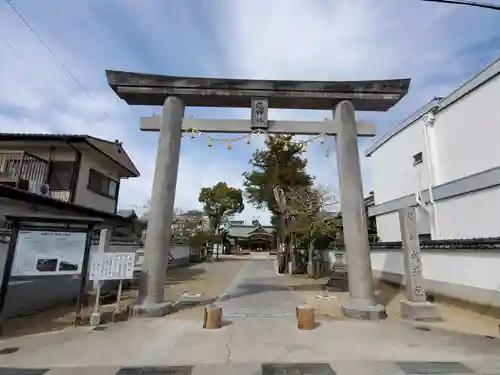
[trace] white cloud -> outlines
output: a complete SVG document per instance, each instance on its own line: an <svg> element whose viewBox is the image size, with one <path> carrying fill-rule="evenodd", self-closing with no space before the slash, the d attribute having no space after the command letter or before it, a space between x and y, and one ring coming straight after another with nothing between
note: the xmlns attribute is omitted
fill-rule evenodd
<svg viewBox="0 0 500 375"><path fill-rule="evenodd" d="M141 205L148 199L151 190L157 135L141 133L138 129L138 116L158 112L158 109L131 108L117 98L106 84L104 69L112 68L178 75L216 75L242 78L315 80L350 80L413 77L409 95L395 108L388 113L360 115L376 122L381 132L434 96L444 95L499 53L498 15L482 10L414 1L378 0L272 0L216 0L209 2L179 2L174 5L162 1L114 0L104 3L96 1L53 1L50 5L29 0L15 3L57 55L56 60L3 2L0 7L0 34L15 50L0 39L0 131L33 132L84 133L112 140L120 139L141 172L141 178L124 181L119 203L124 206ZM183 209L199 208L197 198L200 187L224 181L235 187L242 187L241 173L249 168L247 160L259 141L249 149L228 154L212 149L185 146L181 157L176 204ZM336 189L337 181L334 143L331 139L330 158L324 159L321 145L314 146L308 155L310 171L320 183ZM331 119L331 112L293 111L273 111L272 118L303 119ZM109 116L105 116L60 66L61 60L73 72ZM224 117L248 116L247 110L189 112ZM249 221L256 215L265 223L269 216L249 207L241 217ZM370 189L368 160L362 160L366 192ZM360 144L361 151L370 143L364 139ZM486 44L496 37L498 43Z"/></svg>
<svg viewBox="0 0 500 375"><path fill-rule="evenodd" d="M226 59L230 61L231 76L266 79L311 80L344 80L412 78L412 84L408 95L390 113L358 114L377 123L379 136L400 120L435 96L444 96L500 53L500 36L497 25L499 14L471 8L427 3L417 1L371 0L308 1L296 0L252 1L234 0L223 4L224 21L215 23L221 43L226 47ZM327 160L321 157L319 149L309 156L309 171L322 183L338 185L333 139L331 157ZM331 118L331 112L282 111L274 116L292 119L316 119ZM371 170L363 152L373 140L363 139L359 141L365 193L371 190ZM492 39L497 43L489 44Z"/></svg>

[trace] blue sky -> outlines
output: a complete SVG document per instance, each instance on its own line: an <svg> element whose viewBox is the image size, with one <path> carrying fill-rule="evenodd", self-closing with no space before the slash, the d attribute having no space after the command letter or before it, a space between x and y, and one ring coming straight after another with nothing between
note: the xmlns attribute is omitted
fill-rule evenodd
<svg viewBox="0 0 500 375"><path fill-rule="evenodd" d="M55 60L4 1L0 2L0 132L46 132L87 134L112 140L119 138L141 172L141 178L124 181L120 197L120 206L130 208L143 205L150 195L157 137L155 133L140 133L139 117L159 112L157 107L130 107L116 97L107 85L104 70L113 69L173 75L238 78L310 80L354 80L358 79L413 78L409 94L395 107L386 113L358 113L359 117L375 122L379 136L435 96L446 95L500 55L500 12L412 0L111 0L105 1L93 0L11 0L57 55ZM199 208L197 197L200 188L224 181L238 188L242 183L241 173L249 169L248 161L253 151L262 141L257 140L249 147L242 141L229 152L224 145L206 146L206 140L185 138L183 142L177 191L176 206L184 210ZM334 153L334 140L330 139L331 156L326 160L322 145L315 144L308 153L309 169L319 183L336 190L338 180ZM249 110L197 109L190 108L187 113L196 117L249 117ZM293 111L273 111L272 119L331 119L331 112ZM93 95L106 114L97 107L59 65L64 63ZM256 216L265 224L269 215L249 206L240 218L249 221ZM370 191L371 175L369 159L362 159L362 168L365 191ZM366 149L374 140L360 139L360 150ZM488 0L499 5L500 0Z"/></svg>

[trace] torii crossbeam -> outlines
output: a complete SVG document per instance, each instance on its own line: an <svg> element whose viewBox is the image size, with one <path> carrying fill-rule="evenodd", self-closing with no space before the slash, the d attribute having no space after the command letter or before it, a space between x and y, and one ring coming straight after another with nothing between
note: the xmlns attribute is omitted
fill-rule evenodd
<svg viewBox="0 0 500 375"><path fill-rule="evenodd" d="M231 79L179 77L125 72L107 70L106 74L111 88L130 105L150 105L163 106L162 114L141 119L141 129L147 131L160 131L145 248L146 261L145 282L142 287L143 295L135 309L136 315L157 316L167 314L170 304L164 300L163 284L166 277L167 261L170 248L171 227L177 179L182 132L194 129L210 133L246 133L258 130L270 134L320 134L337 136L337 159L349 283L349 299L342 307L344 315L362 319L379 319L385 315L385 308L375 303L366 219L364 215L364 202L357 136L374 136L374 125L355 121L355 111L386 111L399 101L408 91L410 79L340 82L247 80ZM251 107L251 120L184 119L185 106L214 107ZM273 121L268 119L268 108L333 110L333 121Z"/></svg>

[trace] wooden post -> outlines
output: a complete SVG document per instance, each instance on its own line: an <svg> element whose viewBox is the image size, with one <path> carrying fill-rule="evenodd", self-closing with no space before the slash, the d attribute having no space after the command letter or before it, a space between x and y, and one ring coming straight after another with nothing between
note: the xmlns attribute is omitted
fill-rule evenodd
<svg viewBox="0 0 500 375"><path fill-rule="evenodd" d="M312 307L305 305L302 306L298 306L296 309L296 313L298 322L298 329L305 330L313 330L315 327L315 311Z"/></svg>
<svg viewBox="0 0 500 375"><path fill-rule="evenodd" d="M116 304L115 309L112 315L112 321L114 324L116 315L120 312L120 304L122 292L123 285L123 281L121 278L119 284L118 288Z"/></svg>
<svg viewBox="0 0 500 375"><path fill-rule="evenodd" d="M203 328L208 329L216 329L221 328L222 324L222 306L217 306L213 304L210 304L205 306L204 315L204 321Z"/></svg>
<svg viewBox="0 0 500 375"><path fill-rule="evenodd" d="M100 301L101 283L99 282L98 281L97 285L95 297L94 313L99 313L100 307Z"/></svg>

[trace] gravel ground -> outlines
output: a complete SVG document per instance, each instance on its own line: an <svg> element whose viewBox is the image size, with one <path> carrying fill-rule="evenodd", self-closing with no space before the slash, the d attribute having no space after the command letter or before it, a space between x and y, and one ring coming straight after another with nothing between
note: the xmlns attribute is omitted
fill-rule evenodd
<svg viewBox="0 0 500 375"><path fill-rule="evenodd" d="M418 325L424 325L457 332L498 337L500 338L499 327L500 320L492 316L484 314L478 311L468 309L449 301L437 301L438 307L443 321L428 323L419 322ZM348 297L348 293L334 292L325 291L324 285L327 280L326 278L312 279L302 275L294 275L293 277L289 276L284 276L288 279L287 283L297 292L302 296L307 303L315 308L318 321L333 320L349 320L341 314L341 305ZM383 283L376 284L375 294L378 302L386 306L388 316L388 320L404 321L399 314L399 301L406 299L404 292L405 291Z"/></svg>
<svg viewBox="0 0 500 375"><path fill-rule="evenodd" d="M177 303L172 313L173 317L181 319L202 319L204 305L216 299L225 289L242 268L247 261L240 259L224 259L218 262L210 262L195 264L190 266L171 269L168 273L168 279L165 284L165 295L166 299ZM3 327L3 336L12 337L62 330L72 326L75 307L73 302L62 306L58 306L32 315L8 319ZM137 290L124 290L120 306L121 318L126 318L126 308L134 302L137 295ZM111 317L111 312L116 308L112 297L108 304L101 305L101 310L106 320ZM94 299L89 297L90 306L82 312L84 324L87 322L93 308ZM182 295L186 293L191 295L187 298Z"/></svg>

